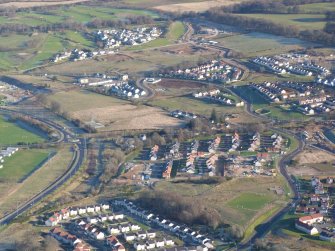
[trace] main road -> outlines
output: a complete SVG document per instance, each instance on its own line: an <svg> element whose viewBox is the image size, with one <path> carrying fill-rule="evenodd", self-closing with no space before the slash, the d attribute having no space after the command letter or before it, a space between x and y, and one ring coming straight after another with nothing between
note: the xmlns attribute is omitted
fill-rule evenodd
<svg viewBox="0 0 335 251"><path fill-rule="evenodd" d="M26 212L30 209L36 204L55 191L73 176L79 169L83 162L85 154L86 144L85 139L79 139L79 141L73 144L73 150L74 152L73 157L67 168L67 170L47 187L39 193L34 196L26 202L18 207L17 209L1 218L0 221L0 225L8 224L12 222L16 217ZM55 130L60 134L60 138L56 143L66 142L71 135L68 131L67 131L61 126L52 121L32 116L31 117L47 125ZM1 111L8 113L21 114L30 116L29 114L11 110L10 109L0 108L0 112Z"/></svg>

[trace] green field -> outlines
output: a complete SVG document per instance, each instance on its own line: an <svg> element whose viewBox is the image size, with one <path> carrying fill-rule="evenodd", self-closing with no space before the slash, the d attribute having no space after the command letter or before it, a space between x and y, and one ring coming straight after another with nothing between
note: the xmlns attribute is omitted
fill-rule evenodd
<svg viewBox="0 0 335 251"><path fill-rule="evenodd" d="M141 45L135 46L128 48L128 50L141 50L145 49L154 48L165 46L171 44L172 44L182 37L185 32L185 27L183 23L178 21L170 24L170 25L167 32L164 37L161 37L147 43Z"/></svg>
<svg viewBox="0 0 335 251"><path fill-rule="evenodd" d="M105 20L115 19L121 19L130 16L149 16L153 18L157 18L158 16L155 12L147 10L128 9L94 6L62 6L55 9L48 11L37 11L33 12L29 11L21 11L17 13L14 17L10 17L5 19L0 19L1 24L24 24L30 26L36 26L41 25L61 23L65 21L73 21L83 23L89 22L97 18Z"/></svg>
<svg viewBox="0 0 335 251"><path fill-rule="evenodd" d="M3 167L0 171L0 178L3 178L7 180L18 180L31 172L48 157L49 151L44 149L32 149L26 150L21 149L10 157L6 157L4 160Z"/></svg>
<svg viewBox="0 0 335 251"><path fill-rule="evenodd" d="M335 11L335 4L333 3L311 3L313 4L309 4L299 5L300 10L307 13L318 13L330 11Z"/></svg>
<svg viewBox="0 0 335 251"><path fill-rule="evenodd" d="M19 143L35 143L44 142L43 138L20 127L14 123L8 122L2 117L0 115L0 145L11 145Z"/></svg>
<svg viewBox="0 0 335 251"><path fill-rule="evenodd" d="M238 210L242 209L242 210L246 209L247 210L255 210L255 211L259 210L265 206L267 204L271 202L272 198L268 196L255 194L256 193L242 193L242 194L235 198L231 200L226 204L230 206L231 207L235 208Z"/></svg>
<svg viewBox="0 0 335 251"><path fill-rule="evenodd" d="M248 56L264 55L269 54L273 54L285 52L296 48L312 46L314 44L293 38L289 38L268 34L256 32L250 32L252 33L239 34L217 39L214 39L225 47L238 51Z"/></svg>
<svg viewBox="0 0 335 251"><path fill-rule="evenodd" d="M108 96L106 96L86 91L71 91L69 92L59 92L53 95L49 96L49 99L58 102L62 105L63 109L69 112L73 112L87 109L96 108L101 108L115 105L126 104L130 102L123 100Z"/></svg>
<svg viewBox="0 0 335 251"><path fill-rule="evenodd" d="M238 14L240 15L248 17L260 19L264 19L276 23L284 25L290 25L295 26L302 30L321 30L323 29L326 22L325 21L325 16L322 14Z"/></svg>
<svg viewBox="0 0 335 251"><path fill-rule="evenodd" d="M254 178L246 178L234 179L217 184L207 185L209 184L194 184L186 182L181 182L165 181L157 183L154 190L164 191L168 191L188 198L192 198L195 202L204 203L210 208L218 211L224 221L230 224L236 224L246 228L251 223L255 221L254 217L258 216L266 210L274 206L278 208L278 207L285 198L275 195L273 192L269 191L269 187L273 187L275 184L280 185L279 179ZM259 220L257 224L261 224Z"/></svg>

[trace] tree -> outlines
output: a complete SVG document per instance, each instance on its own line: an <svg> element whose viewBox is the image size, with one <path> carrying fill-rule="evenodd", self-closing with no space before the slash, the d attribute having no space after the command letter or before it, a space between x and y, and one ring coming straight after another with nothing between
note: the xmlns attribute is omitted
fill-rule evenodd
<svg viewBox="0 0 335 251"><path fill-rule="evenodd" d="M60 249L60 247L58 241L49 235L44 239L43 246L44 250L52 251L56 251Z"/></svg>
<svg viewBox="0 0 335 251"><path fill-rule="evenodd" d="M216 124L218 122L218 118L217 113L215 108L214 107L211 113L210 120L215 122Z"/></svg>
<svg viewBox="0 0 335 251"><path fill-rule="evenodd" d="M19 241L15 243L14 250L21 251L32 251L41 250L41 248L39 240L39 235L35 232L32 230L28 230L21 236L23 236Z"/></svg>
<svg viewBox="0 0 335 251"><path fill-rule="evenodd" d="M230 237L231 238L236 240L239 241L244 237L244 232L243 228L237 225L234 225L230 226L227 230L227 232Z"/></svg>
<svg viewBox="0 0 335 251"><path fill-rule="evenodd" d="M156 132L154 132L151 138L153 144L160 145L165 145L166 141L165 143L165 139Z"/></svg>

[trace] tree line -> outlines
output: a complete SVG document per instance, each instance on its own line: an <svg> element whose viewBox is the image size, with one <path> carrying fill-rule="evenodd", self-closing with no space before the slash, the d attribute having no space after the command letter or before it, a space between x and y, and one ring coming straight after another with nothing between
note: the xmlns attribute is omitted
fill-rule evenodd
<svg viewBox="0 0 335 251"><path fill-rule="evenodd" d="M151 17L145 16L129 16L122 20L105 20L97 18L89 22L85 23L76 22L71 20L67 20L61 23L46 24L33 26L25 24L10 23L0 24L0 34L18 33L25 34L35 32L40 32L45 33L51 31L62 31L67 30L82 31L86 31L91 28L122 28L128 25L136 25L151 24L155 21Z"/></svg>
<svg viewBox="0 0 335 251"><path fill-rule="evenodd" d="M258 0L253 1L249 1L236 4L229 6L225 6L221 8L228 13L265 13L282 14L286 14L300 13L304 12L300 9L299 5L314 3L333 2L329 0L286 0L276 1Z"/></svg>

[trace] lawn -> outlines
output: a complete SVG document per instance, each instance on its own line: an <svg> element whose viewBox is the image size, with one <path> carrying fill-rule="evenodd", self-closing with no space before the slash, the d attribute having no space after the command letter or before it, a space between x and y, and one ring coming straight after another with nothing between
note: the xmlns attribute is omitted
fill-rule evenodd
<svg viewBox="0 0 335 251"><path fill-rule="evenodd" d="M250 32L252 33L239 34L217 39L214 39L225 47L241 52L247 56L251 56L271 54L276 54L289 51L296 48L307 47L314 44L297 39L293 38L289 38L268 34L256 32Z"/></svg>
<svg viewBox="0 0 335 251"><path fill-rule="evenodd" d="M276 23L289 26L289 25L298 27L299 29L304 30L321 30L323 29L326 22L325 21L325 16L322 14L238 14L247 17L255 18L260 19L264 19Z"/></svg>
<svg viewBox="0 0 335 251"><path fill-rule="evenodd" d="M40 149L21 149L10 157L6 157L4 160L3 167L0 171L0 177L5 180L18 180L29 174L45 160L48 156L50 150Z"/></svg>
<svg viewBox="0 0 335 251"><path fill-rule="evenodd" d="M229 206L238 209L236 210L244 209L257 211L264 207L265 205L270 203L273 199L270 197L265 195L261 195L253 193L242 193L242 194L235 198L229 201L227 204Z"/></svg>
<svg viewBox="0 0 335 251"><path fill-rule="evenodd" d="M44 142L43 138L39 136L20 127L14 123L9 122L4 119L4 118L0 116L0 145L12 145L20 143L35 143Z"/></svg>

